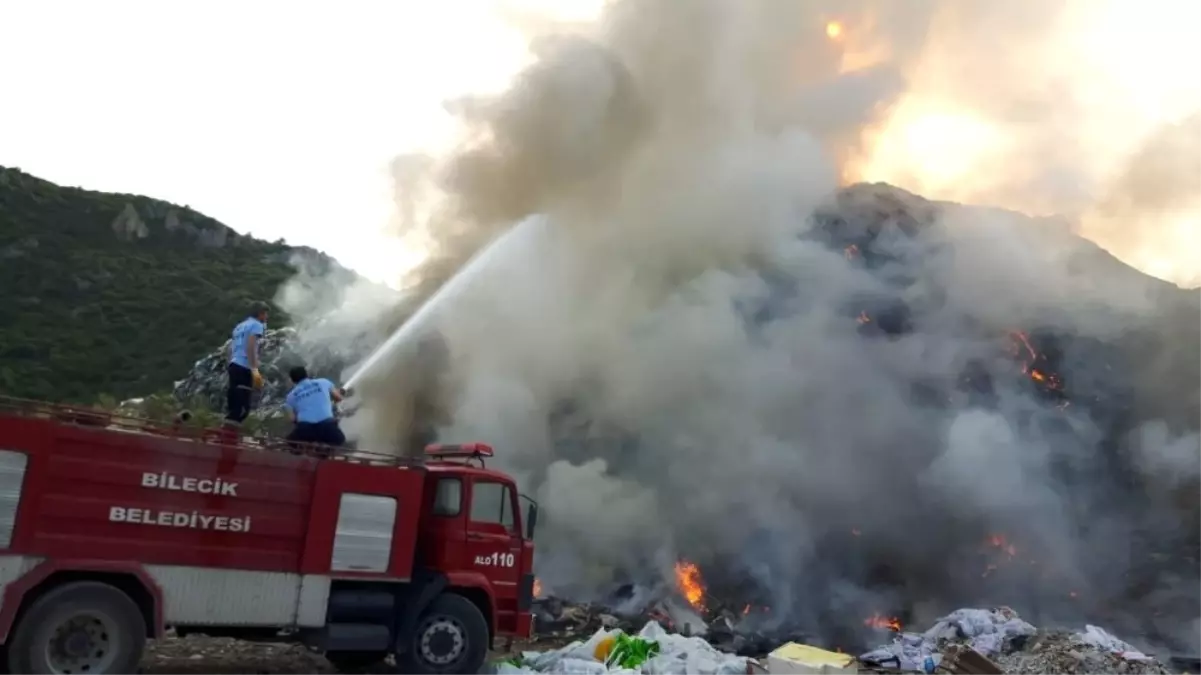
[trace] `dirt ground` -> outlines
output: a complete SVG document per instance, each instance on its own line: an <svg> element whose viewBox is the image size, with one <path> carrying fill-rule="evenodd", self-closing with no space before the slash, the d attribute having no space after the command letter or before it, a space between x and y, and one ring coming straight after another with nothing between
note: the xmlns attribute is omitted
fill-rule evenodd
<svg viewBox="0 0 1201 675"><path fill-rule="evenodd" d="M149 643L140 668L143 673L201 673L224 674L291 673L337 673L325 659L300 645L244 642L225 638L211 638L203 636L189 636L184 638L169 637Z"/></svg>
<svg viewBox="0 0 1201 675"><path fill-rule="evenodd" d="M281 643L256 643L202 636L189 636L184 638L170 637L148 643L141 667L141 673L170 674L212 674L233 675L256 674L323 673L338 673L322 656L300 645ZM531 649L554 649L570 640L549 640L515 641L511 650L506 650L504 642L499 640L489 660L500 659L508 654ZM370 673L387 673L396 672L389 665L359 672Z"/></svg>

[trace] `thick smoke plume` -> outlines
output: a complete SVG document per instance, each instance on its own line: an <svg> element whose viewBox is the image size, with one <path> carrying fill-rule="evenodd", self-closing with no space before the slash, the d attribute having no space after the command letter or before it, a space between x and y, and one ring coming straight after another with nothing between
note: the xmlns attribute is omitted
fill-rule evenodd
<svg viewBox="0 0 1201 675"><path fill-rule="evenodd" d="M1085 405L1061 406L1034 393L1007 352L1011 332L1041 328L1088 344L1112 342L1157 311L1148 293L1073 267L1074 238L996 210L943 208L875 187L833 196L846 175L860 175L873 150L870 133L915 86L910 77L937 44L948 78L976 83L963 100L1004 111L1033 155L1006 154L1018 171L992 194L1058 195L1080 154L1055 133L1084 115L1084 101L1053 101L1053 90L1035 86L991 99L987 54L1006 84L1040 71L1048 32L1074 5L1046 3L690 1L679 3L616 2L594 23L533 43L534 63L499 97L458 102L468 137L451 157L397 162L396 173L409 235L425 239L431 257L416 274L404 315L498 234L520 223L522 237L440 311L429 333L440 352L418 359L411 350L373 374L349 427L364 445L397 448L416 436L418 398L443 440L486 440L544 510L537 568L546 588L582 596L627 580L645 586L664 582L676 557L692 559L718 583L740 584L747 600L770 604L779 621L846 627L867 613L929 600L931 613L958 602L1007 602L1060 618L1104 605L1125 610L1122 580L1144 539L1168 546L1193 523L1164 522L1173 498L1141 499L1139 491L1113 481L1112 423ZM1153 413L1121 435L1135 482L1169 477L1177 500L1197 481L1198 443L1193 420L1155 422ZM867 267L824 236L822 213L836 213L846 227L925 216L931 223L910 237L891 226L873 239L889 260ZM1086 198L1076 206L1102 213L1168 208L1167 184L1140 185L1141 168L1164 156L1150 140L1109 203ZM1059 370L1068 381L1086 381L1097 362L1066 349ZM1164 587L1154 574L1146 592L1164 594L1161 604L1197 596L1196 578ZM896 305L905 306L904 329L872 334L857 316L881 324ZM960 385L972 368L995 375L985 398ZM981 576L1009 559L1027 573ZM1107 399L1109 392L1081 385L1080 400ZM418 219L417 195L435 206Z"/></svg>

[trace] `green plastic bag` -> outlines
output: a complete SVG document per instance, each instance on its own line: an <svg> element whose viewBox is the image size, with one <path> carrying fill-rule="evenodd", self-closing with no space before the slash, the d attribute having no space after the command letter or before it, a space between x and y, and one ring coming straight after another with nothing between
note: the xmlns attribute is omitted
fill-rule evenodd
<svg viewBox="0 0 1201 675"><path fill-rule="evenodd" d="M611 668L615 665L624 669L636 669L649 659L660 653L660 647L658 641L651 641L638 637L632 637L623 633L618 635L606 663L606 667Z"/></svg>

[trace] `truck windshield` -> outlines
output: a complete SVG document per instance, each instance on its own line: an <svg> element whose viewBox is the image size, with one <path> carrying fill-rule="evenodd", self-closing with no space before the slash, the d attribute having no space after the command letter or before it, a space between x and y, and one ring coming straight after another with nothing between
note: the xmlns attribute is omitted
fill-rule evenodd
<svg viewBox="0 0 1201 675"><path fill-rule="evenodd" d="M498 524L506 530L511 532L515 530L510 487L502 483L477 480L473 486L471 512L470 516L473 522Z"/></svg>

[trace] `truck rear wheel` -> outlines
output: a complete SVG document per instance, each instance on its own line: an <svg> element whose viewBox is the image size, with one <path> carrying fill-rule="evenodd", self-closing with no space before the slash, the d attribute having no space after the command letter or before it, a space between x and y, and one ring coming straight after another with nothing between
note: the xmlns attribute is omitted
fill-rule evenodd
<svg viewBox="0 0 1201 675"><path fill-rule="evenodd" d="M407 648L399 660L400 672L437 674L454 673L478 673L486 660L489 640L488 623L479 608L465 597L451 593L445 593L435 598L418 619L416 629L411 636L406 636Z"/></svg>
<svg viewBox="0 0 1201 675"><path fill-rule="evenodd" d="M138 607L124 592L107 584L96 582L73 582L53 588L35 601L19 620L7 645L9 671L15 673L27 673L73 675L81 673L131 673L137 670L146 641L146 624Z"/></svg>

